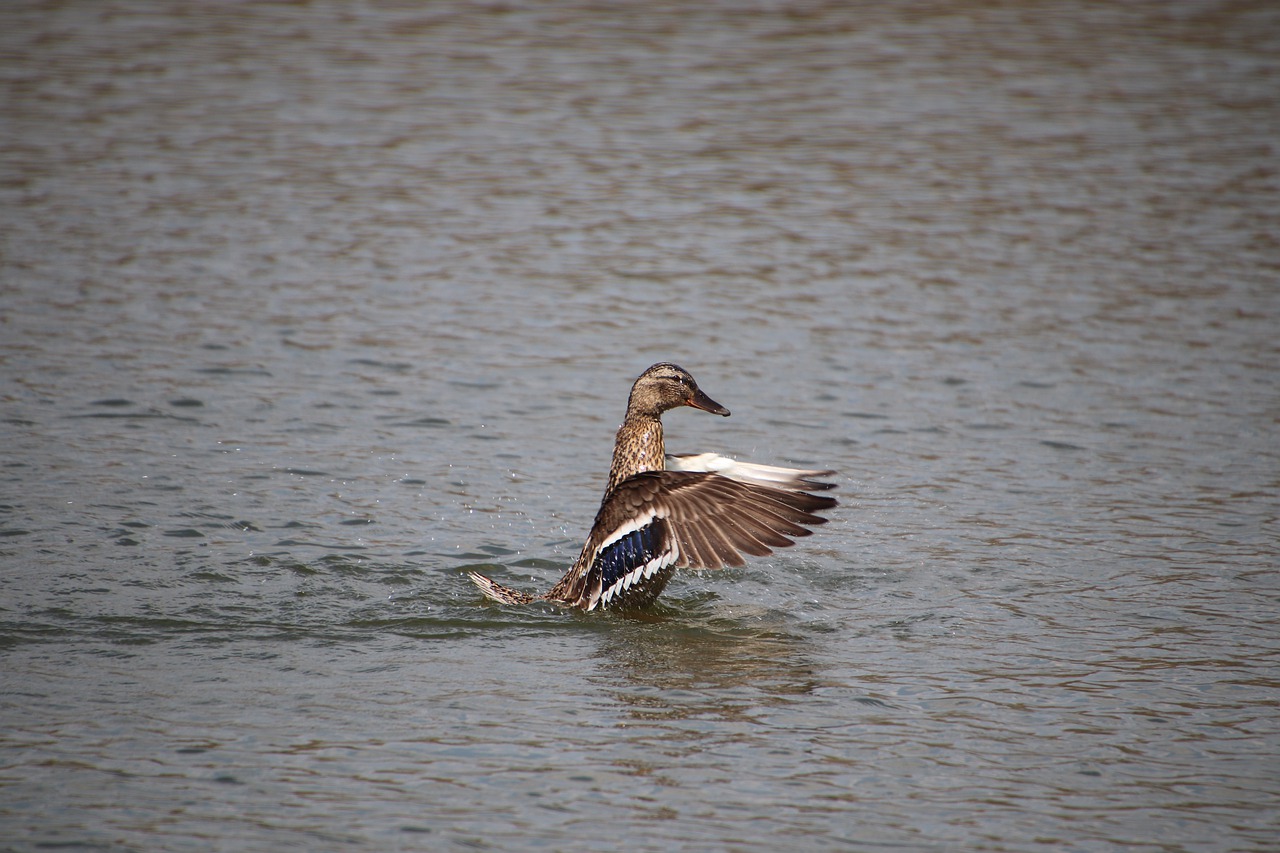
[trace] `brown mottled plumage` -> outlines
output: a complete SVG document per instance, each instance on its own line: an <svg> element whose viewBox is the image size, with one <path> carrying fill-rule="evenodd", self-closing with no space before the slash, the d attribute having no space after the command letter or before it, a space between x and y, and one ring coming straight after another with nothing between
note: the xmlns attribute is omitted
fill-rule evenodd
<svg viewBox="0 0 1280 853"><path fill-rule="evenodd" d="M674 364L660 363L650 367L633 384L623 422L617 433L606 495L629 477L645 471L663 470L665 466L665 444L661 415L670 409L686 405L726 417L730 415L729 410L710 399L698 388L691 375Z"/></svg>
<svg viewBox="0 0 1280 853"><path fill-rule="evenodd" d="M575 564L549 592L538 596L510 589L474 572L469 576L487 597L503 603L527 603L541 599L589 610L601 607L638 607L653 602L678 567L709 568L743 565L743 555L762 556L795 543L789 538L810 535L809 527L826 521L813 513L836 506L835 499L807 493L835 487L815 479L835 472L793 469L736 462L714 454L667 456L660 415L673 408L686 405L728 417L729 411L702 393L690 374L672 363L657 363L645 371L633 384L624 421L617 433L608 486L591 531Z"/></svg>

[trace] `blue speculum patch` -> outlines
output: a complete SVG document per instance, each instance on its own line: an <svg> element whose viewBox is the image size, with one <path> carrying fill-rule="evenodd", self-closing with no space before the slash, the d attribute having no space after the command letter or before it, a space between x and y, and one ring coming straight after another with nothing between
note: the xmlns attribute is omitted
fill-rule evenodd
<svg viewBox="0 0 1280 853"><path fill-rule="evenodd" d="M602 573L602 589L607 590L615 583L632 571L646 564L657 556L660 537L656 522L627 534L601 551L597 557L596 563Z"/></svg>

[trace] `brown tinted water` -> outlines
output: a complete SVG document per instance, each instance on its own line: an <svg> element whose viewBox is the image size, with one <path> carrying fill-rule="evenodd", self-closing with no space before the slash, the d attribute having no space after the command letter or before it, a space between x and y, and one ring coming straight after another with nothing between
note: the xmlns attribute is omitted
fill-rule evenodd
<svg viewBox="0 0 1280 853"><path fill-rule="evenodd" d="M0 837L12 849L440 849L1271 850L1280 784L1277 646L1280 374L1280 10L1270 3L792 4L214 4L9 2L0 13L3 457L0 557ZM683 363L733 418L678 411L667 417L669 447L839 469L842 509L802 546L732 571L680 576L647 618L485 606L464 576L473 567L529 590L548 587L573 558L593 515L630 380L658 359Z"/></svg>

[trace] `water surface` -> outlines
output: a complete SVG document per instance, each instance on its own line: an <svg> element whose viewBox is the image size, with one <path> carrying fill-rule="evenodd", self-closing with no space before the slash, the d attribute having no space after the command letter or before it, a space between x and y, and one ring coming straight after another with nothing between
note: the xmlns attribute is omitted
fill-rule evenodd
<svg viewBox="0 0 1280 853"><path fill-rule="evenodd" d="M1280 17L1271 3L626 5L10 3L0 12L3 457L0 516L0 834L11 849L506 849L1269 850L1279 829L1278 511ZM742 569L677 577L653 613L632 617L486 606L464 576L476 567L516 587L546 589L574 558L597 505L629 382L654 360L681 362L734 417L669 414L669 447L838 469L842 507L814 538Z"/></svg>

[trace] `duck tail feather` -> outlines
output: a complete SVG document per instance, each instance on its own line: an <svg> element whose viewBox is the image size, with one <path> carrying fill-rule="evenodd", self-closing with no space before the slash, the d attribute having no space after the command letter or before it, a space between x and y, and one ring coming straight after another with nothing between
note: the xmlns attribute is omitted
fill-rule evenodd
<svg viewBox="0 0 1280 853"><path fill-rule="evenodd" d="M535 596L504 586L487 577L476 572L469 572L468 577L480 590L485 597L497 602L505 604L527 604L537 600Z"/></svg>

